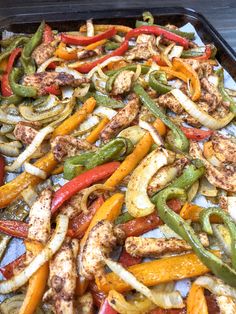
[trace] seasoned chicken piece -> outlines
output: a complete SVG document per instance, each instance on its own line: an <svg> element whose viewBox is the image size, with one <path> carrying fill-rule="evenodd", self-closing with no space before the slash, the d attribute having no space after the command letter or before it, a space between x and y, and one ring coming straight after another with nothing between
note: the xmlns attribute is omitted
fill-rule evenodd
<svg viewBox="0 0 236 314"><path fill-rule="evenodd" d="M177 99L170 93L165 93L167 94L161 95L158 99L158 104L163 107L170 109L172 111L177 114L181 114L185 112L183 108Z"/></svg>
<svg viewBox="0 0 236 314"><path fill-rule="evenodd" d="M106 126L101 133L100 137L103 142L107 141L111 138L115 137L121 130L129 126L137 116L139 109L139 101L138 97L135 96L133 99L128 102L128 104L117 113Z"/></svg>
<svg viewBox="0 0 236 314"><path fill-rule="evenodd" d="M54 51L56 50L56 46L55 43L42 43L37 47L36 47L32 54L32 58L33 57L35 61L38 66L40 65L53 56Z"/></svg>
<svg viewBox="0 0 236 314"><path fill-rule="evenodd" d="M80 314L92 314L94 313L93 300L92 294L89 292L87 292L87 293L80 297L78 299L76 309L77 307L77 312Z"/></svg>
<svg viewBox="0 0 236 314"><path fill-rule="evenodd" d="M45 244L47 241L49 237L50 233L50 227L51 209L52 191L49 189L45 189L41 194L37 201L33 204L29 213L29 225L28 238L30 239L39 241Z"/></svg>
<svg viewBox="0 0 236 314"><path fill-rule="evenodd" d="M77 55L78 60L80 60L93 57L96 56L101 55L103 51L102 47L99 47L93 50L87 50L83 48L80 50L78 50Z"/></svg>
<svg viewBox="0 0 236 314"><path fill-rule="evenodd" d="M101 220L92 228L90 232L86 242L81 249L80 259L79 264L79 273L83 276L89 280L92 280L96 274L96 277L102 276L104 272L104 264L105 266L104 258L108 257L112 249L116 244L116 239L114 235L113 228L113 224L105 220Z"/></svg>
<svg viewBox="0 0 236 314"><path fill-rule="evenodd" d="M144 34L137 37L136 46L130 50L126 53L127 59L127 60L131 61L135 59L139 59L146 60L153 56L153 55L157 54L157 51L155 43L156 39L155 36L151 35L146 35Z"/></svg>
<svg viewBox="0 0 236 314"><path fill-rule="evenodd" d="M216 296L216 300L219 307L220 311L221 314L235 314L236 312L236 302L233 298L225 296Z"/></svg>
<svg viewBox="0 0 236 314"><path fill-rule="evenodd" d="M207 78L203 78L201 81L201 84L202 88L206 90L209 94L214 95L215 95L216 99L216 101L218 104L222 101L222 97L217 88L212 84L211 84Z"/></svg>
<svg viewBox="0 0 236 314"><path fill-rule="evenodd" d="M57 161L61 161L63 158L68 157L74 156L80 153L85 150L91 150L93 146L84 140L79 139L72 137L74 136L67 135L63 135L65 136L58 136L54 138L51 142L51 148L55 158Z"/></svg>
<svg viewBox="0 0 236 314"><path fill-rule="evenodd" d="M159 257L165 254L174 253L176 254L181 253L188 251L192 249L190 245L184 240L176 238L168 238L170 239L162 238L152 238L132 237L128 237L125 242L125 248L127 252L131 255L135 257ZM209 246L209 242L206 234L202 233L203 234L199 234L199 238L204 246Z"/></svg>
<svg viewBox="0 0 236 314"><path fill-rule="evenodd" d="M132 80L134 76L134 72L132 71L124 70L118 75L114 82L112 92L113 95L117 95L122 94L126 92L129 92L132 84Z"/></svg>
<svg viewBox="0 0 236 314"><path fill-rule="evenodd" d="M154 194L161 188L162 188L168 184L175 178L181 174L183 169L188 162L189 162L187 158L185 157L184 157L177 160L171 165L165 166L160 169L152 178L148 186L148 193L150 196Z"/></svg>
<svg viewBox="0 0 236 314"><path fill-rule="evenodd" d="M81 201L84 193L82 192L84 191L80 191L80 192L71 197L66 203L66 204L61 207L60 212L65 215L69 217L69 219L71 219L75 217L82 211L81 206Z"/></svg>
<svg viewBox="0 0 236 314"><path fill-rule="evenodd" d="M207 77L213 73L213 66L206 61L207 62L201 62L197 60L191 59L185 59L185 63L188 63L197 73L200 79L204 77Z"/></svg>
<svg viewBox="0 0 236 314"><path fill-rule="evenodd" d="M222 167L218 168L219 167L215 167L203 157L202 151L199 145L196 141L191 141L190 144L190 152L189 150L190 155L194 158L198 158L202 160L204 165L206 168L206 176L209 182L215 186L226 190L235 192L236 190L236 172L233 166L226 165L226 166L222 165Z"/></svg>
<svg viewBox="0 0 236 314"><path fill-rule="evenodd" d="M49 290L45 294L43 298L44 301L51 301L54 307L56 314L75 314L75 305L74 301L76 284L76 279L77 275L76 270L76 259L78 252L78 240L74 239L70 241L67 239L64 243L60 249L53 257L50 261L49 286Z"/></svg>
<svg viewBox="0 0 236 314"><path fill-rule="evenodd" d="M36 129L36 128L40 127L40 124L38 123L22 122L18 122L15 127L14 132L14 136L23 143L27 145L31 143L38 132Z"/></svg>
<svg viewBox="0 0 236 314"><path fill-rule="evenodd" d="M44 95L48 92L44 89L52 85L55 86L68 86L76 87L88 82L88 79L84 77L80 79L75 79L73 75L67 73L51 71L52 72L45 72L37 73L30 75L26 75L23 79L23 85L35 87L38 91L38 95Z"/></svg>
<svg viewBox="0 0 236 314"><path fill-rule="evenodd" d="M213 148L216 154L216 157L222 162L236 163L236 139L232 137L226 137L222 135L219 133L215 132L211 137Z"/></svg>

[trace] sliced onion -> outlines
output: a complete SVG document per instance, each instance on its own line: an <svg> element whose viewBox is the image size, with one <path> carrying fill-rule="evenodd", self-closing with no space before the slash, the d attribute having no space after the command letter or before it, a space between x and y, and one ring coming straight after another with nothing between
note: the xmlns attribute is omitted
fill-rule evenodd
<svg viewBox="0 0 236 314"><path fill-rule="evenodd" d="M144 78L145 82L148 82L149 81L149 77L150 73L154 71L158 71L160 68L158 64L153 61L149 70L147 74L146 74Z"/></svg>
<svg viewBox="0 0 236 314"><path fill-rule="evenodd" d="M168 225L164 224L165 225L162 225L158 228L164 236L165 238L170 239L168 238L173 238L182 239L179 235L172 230Z"/></svg>
<svg viewBox="0 0 236 314"><path fill-rule="evenodd" d="M140 126L136 125L127 128L121 131L118 135L118 137L123 137L129 139L135 146L145 134L146 133Z"/></svg>
<svg viewBox="0 0 236 314"><path fill-rule="evenodd" d="M43 112L47 110L49 110L56 106L59 100L57 96L50 94L45 102L44 102L39 105L34 107L34 111L37 112Z"/></svg>
<svg viewBox="0 0 236 314"><path fill-rule="evenodd" d="M124 37L121 36L116 34L117 35L113 36L114 40L119 43L122 43L124 41Z"/></svg>
<svg viewBox="0 0 236 314"><path fill-rule="evenodd" d="M29 159L32 154L36 151L43 141L48 134L52 133L54 129L50 126L47 126L39 131L31 143L19 156L13 163L12 165L8 166L5 167L7 171L13 172L17 169L28 159Z"/></svg>
<svg viewBox="0 0 236 314"><path fill-rule="evenodd" d="M152 125L145 121L141 119L139 121L139 126L144 129L148 131L152 137L154 142L159 146L163 146L164 144L162 137L160 136L158 132Z"/></svg>
<svg viewBox="0 0 236 314"><path fill-rule="evenodd" d="M33 274L43 265L52 258L52 257L60 248L66 236L69 220L67 216L59 214L56 220L57 223L56 228L51 238L44 248L32 261L29 265L24 268L25 269L10 279L5 281L0 282L0 294L6 294L15 291L21 287L26 284Z"/></svg>
<svg viewBox="0 0 236 314"><path fill-rule="evenodd" d="M38 197L38 194L37 193L31 185L30 186L21 192L21 194L24 200L27 204L30 207L34 204Z"/></svg>
<svg viewBox="0 0 236 314"><path fill-rule="evenodd" d="M106 66L110 63L112 62L116 62L124 59L123 57L119 56L116 56L112 57L106 60L92 69L87 75L87 78L91 78L93 75L98 69L100 67L101 69Z"/></svg>
<svg viewBox="0 0 236 314"><path fill-rule="evenodd" d="M205 196L212 197L213 197L217 196L218 192L217 188L208 181L206 177L203 177L200 182L200 184L199 193Z"/></svg>
<svg viewBox="0 0 236 314"><path fill-rule="evenodd" d="M187 193L187 198L188 202L190 202L194 199L197 194L199 187L199 180L195 182L189 189Z"/></svg>
<svg viewBox="0 0 236 314"><path fill-rule="evenodd" d="M78 136L85 133L89 131L95 126L99 123L99 118L97 116L91 115L93 116L89 116L87 120L86 120L82 123L81 124L78 130L73 133L74 136Z"/></svg>
<svg viewBox="0 0 236 314"><path fill-rule="evenodd" d="M55 71L59 73L66 73L71 75L74 76L75 79L81 79L83 77L81 73L74 69L72 69L66 66L59 66L55 68Z"/></svg>
<svg viewBox="0 0 236 314"><path fill-rule="evenodd" d="M86 22L87 36L90 37L94 36L94 28L93 24L92 19L88 19Z"/></svg>
<svg viewBox="0 0 236 314"><path fill-rule="evenodd" d="M12 124L14 125L18 123L19 122L24 121L26 120L22 117L18 115L13 115L5 113L1 108L0 110L0 122L7 124Z"/></svg>
<svg viewBox="0 0 236 314"><path fill-rule="evenodd" d="M21 114L26 120L33 121L39 121L46 120L46 119L54 117L58 115L63 111L64 107L62 103L59 103L49 110L41 113L35 112L34 113L33 107L26 106L24 105L20 105L19 108Z"/></svg>
<svg viewBox="0 0 236 314"><path fill-rule="evenodd" d="M105 259L105 261L108 267L115 273L124 281L130 285L130 286L138 291L145 296L156 305L166 309L175 308L183 308L184 304L181 296L179 292L175 291L170 293L162 292L156 292L151 290L136 279L136 277L125 269L122 265L115 262L109 259Z"/></svg>
<svg viewBox="0 0 236 314"><path fill-rule="evenodd" d="M2 125L0 129L0 134L6 134L13 131L14 129L14 125L7 124L3 124L2 122Z"/></svg>
<svg viewBox="0 0 236 314"><path fill-rule="evenodd" d="M207 76L209 77L207 78L209 82L213 85L217 87L219 83L219 77L216 75L209 75L211 76Z"/></svg>
<svg viewBox="0 0 236 314"><path fill-rule="evenodd" d="M60 117L56 120L55 120L51 123L50 124L51 127L55 127L57 125L62 121L66 119L72 112L76 103L75 98L76 97L72 97L67 103L64 109L60 114Z"/></svg>
<svg viewBox="0 0 236 314"><path fill-rule="evenodd" d="M47 178L47 174L46 172L31 164L27 162L25 162L24 165L25 171L30 174L38 177L44 180L45 179Z"/></svg>
<svg viewBox="0 0 236 314"><path fill-rule="evenodd" d="M198 106L180 90L178 89L175 89L171 90L172 95L177 99L182 106L187 112L204 126L210 129L217 130L215 129L220 129L227 125L234 118L234 114L231 112L229 113L223 118L216 119L209 115L205 112L198 108Z"/></svg>
<svg viewBox="0 0 236 314"><path fill-rule="evenodd" d="M228 197L227 198L228 208L228 212L232 219L236 222L236 196L230 196Z"/></svg>
<svg viewBox="0 0 236 314"><path fill-rule="evenodd" d="M69 86L66 86L61 89L62 91L62 99L69 99L73 96L74 90L73 88Z"/></svg>
<svg viewBox="0 0 236 314"><path fill-rule="evenodd" d="M231 89L227 88L225 88L226 92L230 95L228 96L236 97L236 90Z"/></svg>
<svg viewBox="0 0 236 314"><path fill-rule="evenodd" d="M0 310L1 314L18 314L22 306L23 302L25 298L25 295L21 294L18 294L4 300L0 305ZM35 311L34 313L37 314L43 314L45 313L42 309L38 307Z"/></svg>
<svg viewBox="0 0 236 314"><path fill-rule="evenodd" d="M229 231L224 225L218 224L212 224L212 228L214 233L214 235L218 241L219 245L220 248L224 251L226 255L230 257L232 256L231 247L231 240L230 236Z"/></svg>
<svg viewBox="0 0 236 314"><path fill-rule="evenodd" d="M0 153L6 156L11 157L15 157L19 156L20 152L19 148L11 145L11 143L0 143Z"/></svg>
<svg viewBox="0 0 236 314"><path fill-rule="evenodd" d="M138 64L136 68L136 69L135 73L133 77L133 81L136 81L139 77L141 73L142 68L141 70L141 64Z"/></svg>
<svg viewBox="0 0 236 314"><path fill-rule="evenodd" d="M101 66L98 65L98 71L97 71L100 77L106 80L108 79L108 77L103 71L101 67Z"/></svg>
<svg viewBox="0 0 236 314"><path fill-rule="evenodd" d="M78 98L86 96L90 88L90 84L86 84L82 87L77 87L74 92L74 96Z"/></svg>
<svg viewBox="0 0 236 314"><path fill-rule="evenodd" d="M104 117L104 116L108 118L110 120L117 114L117 113L118 112L113 109L106 107L102 106L98 106L94 111L94 114L99 116Z"/></svg>
<svg viewBox="0 0 236 314"><path fill-rule="evenodd" d="M92 186L83 190L83 195L81 201L81 210L85 213L89 212L88 211L87 203L89 195L92 193L97 190L113 191L113 188L106 186L102 184L96 184Z"/></svg>
<svg viewBox="0 0 236 314"><path fill-rule="evenodd" d="M180 58L183 51L183 47L181 46L175 45L172 49L168 56L169 59L171 60L175 57L179 58L179 56Z"/></svg>
<svg viewBox="0 0 236 314"><path fill-rule="evenodd" d="M231 297L234 299L236 299L236 288L234 288L228 285L223 283L223 281L215 277L209 276L201 276L194 282L198 285L203 287L207 289L213 294L219 296L226 296Z"/></svg>
<svg viewBox="0 0 236 314"><path fill-rule="evenodd" d="M156 36L156 47L158 47L162 38L162 36L158 36L157 38Z"/></svg>
<svg viewBox="0 0 236 314"><path fill-rule="evenodd" d="M60 58L56 57L52 57L48 59L43 63L41 64L37 70L37 73L40 73L45 71L49 65L50 63L55 62L63 62L64 60Z"/></svg>

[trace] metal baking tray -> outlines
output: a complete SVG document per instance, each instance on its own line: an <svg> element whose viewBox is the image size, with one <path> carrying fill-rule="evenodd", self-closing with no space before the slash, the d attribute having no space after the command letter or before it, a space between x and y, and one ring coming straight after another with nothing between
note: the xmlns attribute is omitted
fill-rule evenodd
<svg viewBox="0 0 236 314"><path fill-rule="evenodd" d="M67 7L58 5L53 13L51 9L49 14L47 11L47 7L39 7L37 13L17 14L0 20L0 31L5 29L16 33L20 32L29 33L33 33L36 29L38 25L43 19L49 23L52 27L61 31L78 30L78 27L83 24L86 19L93 18L95 23L123 24L134 28L136 19L141 18L142 12L149 10L151 11L155 18L155 23L162 25L169 23L173 24L179 27L184 25L189 22L195 27L199 35L204 43L214 43L218 51L216 57L223 67L229 72L232 77L236 80L236 54L234 51L203 15L200 14L191 9L178 7L168 8L138 8L103 10L96 10L82 11L76 7L70 7L69 2Z"/></svg>

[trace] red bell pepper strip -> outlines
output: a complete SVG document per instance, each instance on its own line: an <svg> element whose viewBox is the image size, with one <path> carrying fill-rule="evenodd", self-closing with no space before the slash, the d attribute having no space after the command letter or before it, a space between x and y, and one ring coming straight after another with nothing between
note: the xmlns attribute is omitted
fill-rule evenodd
<svg viewBox="0 0 236 314"><path fill-rule="evenodd" d="M6 265L0 268L0 272L1 272L5 279L9 279L13 277L14 273L14 269L22 265L24 263L26 256L25 252L24 254L20 255L18 258Z"/></svg>
<svg viewBox="0 0 236 314"><path fill-rule="evenodd" d="M117 311L116 311L112 308L108 302L108 301L106 298L105 300L101 306L98 314L118 314Z"/></svg>
<svg viewBox="0 0 236 314"><path fill-rule="evenodd" d="M180 200L178 199L172 199L168 201L167 200L167 205L174 211L177 213L179 213L182 207L182 204Z"/></svg>
<svg viewBox="0 0 236 314"><path fill-rule="evenodd" d="M87 37L83 36L84 37L78 36L74 36L65 34L61 34L61 41L67 44L79 45L86 46L90 44L94 43L101 40L110 38L115 35L117 31L116 30L114 26L106 31L97 35L91 37Z"/></svg>
<svg viewBox="0 0 236 314"><path fill-rule="evenodd" d="M129 254L125 249L126 248L123 248L121 254L119 258L119 263L120 263L125 267L127 267L141 263L142 259L142 257L134 257Z"/></svg>
<svg viewBox="0 0 236 314"><path fill-rule="evenodd" d="M48 24L45 24L43 36L43 43L49 44L50 43L54 40L54 36L51 28Z"/></svg>
<svg viewBox="0 0 236 314"><path fill-rule="evenodd" d="M65 201L69 199L75 194L81 190L88 187L96 182L103 180L107 178L119 167L120 163L118 162L111 162L96 167L85 172L79 175L64 185L58 190L55 193L52 203L51 209L52 213L56 213L55 212Z"/></svg>
<svg viewBox="0 0 236 314"><path fill-rule="evenodd" d="M76 68L76 70L82 73L87 73L91 70L96 66L101 63L114 56L120 56L124 54L128 49L129 46L128 41L129 40L125 40L120 46L120 47L116 49L112 52L108 54L103 57L92 62L82 64Z"/></svg>
<svg viewBox="0 0 236 314"><path fill-rule="evenodd" d="M52 86L48 86L44 87L43 94L51 94L56 95L56 96L61 94L61 92L60 88L56 85L50 85Z"/></svg>
<svg viewBox="0 0 236 314"><path fill-rule="evenodd" d="M77 216L70 220L68 230L67 235L73 238L82 238L88 227L93 217L96 212L101 206L104 202L104 200L103 196L100 196L98 199L93 202L89 209L89 213L81 213Z"/></svg>
<svg viewBox="0 0 236 314"><path fill-rule="evenodd" d="M125 223L119 225L119 229L120 227L124 232L126 237L133 236L138 236L147 232L154 229L162 224L162 222L160 218L158 217L156 213L153 213L149 215L144 217L140 217L129 221Z"/></svg>
<svg viewBox="0 0 236 314"><path fill-rule="evenodd" d="M8 235L19 238L27 238L28 234L28 224L24 222L20 221L12 220L0 220L0 232L2 232Z"/></svg>
<svg viewBox="0 0 236 314"><path fill-rule="evenodd" d="M6 73L3 74L2 79L1 87L2 95L5 97L11 96L13 93L9 84L9 76L12 69L15 61L20 54L22 50L22 48L15 48L12 52L9 58L6 70Z"/></svg>
<svg viewBox="0 0 236 314"><path fill-rule="evenodd" d="M166 66L167 65L165 61L163 61L159 55L155 55L152 57L153 61L154 61L160 66Z"/></svg>
<svg viewBox="0 0 236 314"><path fill-rule="evenodd" d="M0 157L0 186L4 185L5 171L5 160L3 156L1 154Z"/></svg>
<svg viewBox="0 0 236 314"><path fill-rule="evenodd" d="M93 299L94 304L99 308L100 308L102 304L105 300L106 298L106 294L98 289L97 284L96 286L95 282L90 282L89 284L89 288L91 292Z"/></svg>
<svg viewBox="0 0 236 314"><path fill-rule="evenodd" d="M199 141L203 140L209 137L213 134L213 131L211 130L203 130L195 128L193 128L181 127L181 129L187 138L190 139L194 140Z"/></svg>
<svg viewBox="0 0 236 314"><path fill-rule="evenodd" d="M161 35L162 36L167 39L176 43L182 46L186 49L189 47L189 41L185 38L182 37L167 30L154 25L155 26L152 26L144 25L134 29L127 33L125 39L128 40L131 38L137 37L138 35L143 34L153 34L159 36Z"/></svg>
<svg viewBox="0 0 236 314"><path fill-rule="evenodd" d="M210 45L206 45L204 54L200 56L191 57L191 59L193 59L203 61L207 60L211 58L212 50Z"/></svg>
<svg viewBox="0 0 236 314"><path fill-rule="evenodd" d="M181 309L166 309L158 308L156 309L155 309L149 312L149 314L186 314L186 310L185 308Z"/></svg>

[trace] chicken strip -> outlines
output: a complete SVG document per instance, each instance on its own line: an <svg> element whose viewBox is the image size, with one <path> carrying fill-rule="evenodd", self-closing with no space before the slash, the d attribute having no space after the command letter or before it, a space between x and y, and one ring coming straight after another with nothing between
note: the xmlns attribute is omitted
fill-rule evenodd
<svg viewBox="0 0 236 314"><path fill-rule="evenodd" d="M220 311L221 314L235 314L236 312L236 302L233 298L225 296L221 295L223 296L216 296L216 301L219 307Z"/></svg>
<svg viewBox="0 0 236 314"><path fill-rule="evenodd" d="M138 97L134 96L134 98L128 102L128 104L117 113L106 126L101 133L100 137L103 142L105 142L114 137L123 129L129 126L136 117L138 113L139 109L139 101Z"/></svg>
<svg viewBox="0 0 236 314"><path fill-rule="evenodd" d="M82 296L78 298L77 305L77 310L79 314L92 314L94 313L93 300L92 294L89 292L88 292Z"/></svg>
<svg viewBox="0 0 236 314"><path fill-rule="evenodd" d="M32 54L32 58L33 57L35 61L38 66L40 65L53 56L53 54L56 49L56 43L42 43L37 47L36 47Z"/></svg>
<svg viewBox="0 0 236 314"><path fill-rule="evenodd" d="M172 253L177 254L192 250L191 246L184 240L176 238L168 238L170 239L162 238L152 238L132 237L128 237L125 242L125 248L127 252L131 255L135 257L159 257L168 254ZM199 238L204 246L209 246L209 242L206 234L202 233L203 234L199 234Z"/></svg>
<svg viewBox="0 0 236 314"><path fill-rule="evenodd" d="M80 259L79 264L79 273L87 279L92 280L96 274L96 277L102 276L104 272L104 264L105 266L104 258L108 257L112 249L116 244L116 238L113 231L113 224L110 222L105 220L101 220L92 228L90 232L86 242L81 249Z"/></svg>
<svg viewBox="0 0 236 314"><path fill-rule="evenodd" d="M86 83L90 80L84 77L79 79L75 79L73 75L64 72L60 72L50 71L52 72L47 72L35 73L30 75L26 75L23 79L23 85L30 86L32 86L36 88L39 96L47 94L47 91L44 89L52 85L55 86L70 86L75 87L79 86L84 83Z"/></svg>
<svg viewBox="0 0 236 314"><path fill-rule="evenodd" d="M112 94L115 95L124 94L122 93L128 92L130 91L132 83L132 80L134 76L135 75L133 71L123 70L125 71L120 72L116 79L115 80L113 85Z"/></svg>
<svg viewBox="0 0 236 314"><path fill-rule="evenodd" d="M69 157L74 156L81 153L83 151L91 150L93 146L90 144L85 140L78 139L73 137L74 136L67 135L63 135L65 136L58 136L54 138L51 142L51 147L53 155L54 153L54 158L58 161L62 161L65 157Z"/></svg>
<svg viewBox="0 0 236 314"><path fill-rule="evenodd" d="M202 77L207 77L211 75L213 72L213 67L210 63L206 61L207 62L201 62L197 60L191 59L185 59L185 61L184 62L190 65L197 73L200 79L204 78Z"/></svg>
<svg viewBox="0 0 236 314"><path fill-rule="evenodd" d="M156 43L156 39L154 35L150 35L142 34L143 35L139 35L136 42L136 46L130 50L126 53L127 59L127 60L131 61L135 59L137 59L146 60L150 58L154 55L158 53L157 51L155 41Z"/></svg>
<svg viewBox="0 0 236 314"><path fill-rule="evenodd" d="M191 141L190 144L190 150L189 152L192 157L195 158L201 159L203 163L206 168L206 176L209 182L213 185L219 188L221 188L225 190L236 192L236 172L234 168L234 167L227 165L222 165L222 167L221 168L215 167L203 157L202 151L199 145L196 141Z"/></svg>
<svg viewBox="0 0 236 314"><path fill-rule="evenodd" d="M31 143L38 132L39 127L40 129L41 124L37 122L18 122L15 127L14 132L14 136L23 143L27 145Z"/></svg>
<svg viewBox="0 0 236 314"><path fill-rule="evenodd" d="M54 256L51 260L50 263L49 286L49 290L45 294L43 298L44 301L52 301L56 314L76 314L74 301L76 284L76 279L77 275L76 270L76 259L78 252L78 240L74 239L72 240L66 239L66 240L58 252Z"/></svg>
<svg viewBox="0 0 236 314"><path fill-rule="evenodd" d="M39 241L45 244L47 241L50 235L50 227L51 209L52 191L48 188L43 191L38 199L33 205L29 213L29 225L28 238L30 239Z"/></svg>
<svg viewBox="0 0 236 314"><path fill-rule="evenodd" d="M83 194L83 190L73 196L67 201L65 205L62 206L60 210L61 214L62 214L66 215L69 219L72 219L78 215L82 210L81 206L81 202L84 192Z"/></svg>
<svg viewBox="0 0 236 314"><path fill-rule="evenodd" d="M226 137L222 135L219 133L215 132L211 137L213 148L216 154L216 156L221 162L225 162L232 163L236 164L236 139L232 137Z"/></svg>

